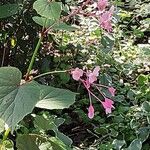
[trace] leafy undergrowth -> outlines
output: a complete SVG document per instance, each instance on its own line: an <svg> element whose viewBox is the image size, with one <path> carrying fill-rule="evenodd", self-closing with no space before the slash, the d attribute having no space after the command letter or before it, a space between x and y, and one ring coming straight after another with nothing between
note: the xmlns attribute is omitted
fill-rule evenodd
<svg viewBox="0 0 150 150"><path fill-rule="evenodd" d="M1 140L0 149L13 150L13 149L24 150L46 150L50 149L59 150L68 150L72 149L77 150L83 149L88 150L150 150L150 51L149 30L150 24L149 11L150 5L148 0L140 1L127 1L116 0L110 2L116 7L112 19L113 32L109 33L102 29L96 19L88 16L88 12L95 10L95 4L89 5L89 7L83 7L83 12L73 17L69 18L67 23L59 23L55 22L59 17L63 17L70 13L72 6L80 6L80 1L63 1L60 8L60 2L53 2L50 11L44 8L42 12L40 7L47 7L48 0L38 0L34 3L27 0L23 2L19 1L16 6L16 1L13 2L12 9L10 4L0 8L0 14L2 30L0 32L0 54L1 66L15 66L13 67L4 67L0 68L0 131L1 132L0 139ZM78 67L85 70L92 70L96 66L100 66L99 75L95 83L116 88L115 97L111 96L106 89L101 87L101 92L114 101L114 108L110 114L106 114L104 109L100 102L92 97L92 104L95 110L94 118L90 119L88 116L89 100L89 96L86 88L80 81L76 81L72 79L71 69ZM30 60L33 53L33 48L38 39L39 33L43 25L46 28L52 25L50 32L43 37L39 51L36 57L32 72L26 81L20 78L25 78L27 67L30 63ZM104 100L103 95L98 93L96 90L91 88L91 91L102 100ZM4 124L6 132L7 125L13 129L11 133L4 132ZM50 71L54 73L44 76L37 76ZM56 75L52 70L61 71ZM6 0L0 4L7 4ZM3 11L8 7L10 11ZM83 74L83 78L88 75ZM81 15L85 10L85 14ZM53 26L54 22L57 24Z"/></svg>

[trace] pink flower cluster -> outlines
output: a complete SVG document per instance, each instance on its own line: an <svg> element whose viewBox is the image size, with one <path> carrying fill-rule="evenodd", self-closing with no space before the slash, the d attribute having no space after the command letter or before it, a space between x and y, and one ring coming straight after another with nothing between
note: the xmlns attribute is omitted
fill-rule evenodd
<svg viewBox="0 0 150 150"><path fill-rule="evenodd" d="M111 7L107 12L106 9L108 5L108 0L98 0L97 5L98 10L100 15L99 17L99 21L100 27L101 27L106 30L108 31L106 32L111 32L112 30L112 24L111 23L112 17L114 10L114 6L111 6Z"/></svg>
<svg viewBox="0 0 150 150"><path fill-rule="evenodd" d="M88 109L88 116L91 120L94 116L94 108L92 104L92 101L91 96L92 96L101 103L103 107L105 110L106 114L108 114L112 112L112 108L116 108L112 105L114 104L113 100L110 99L106 97L100 89L101 87L106 88L107 88L111 95L114 96L115 94L116 89L112 88L114 87L110 87L100 84L96 84L95 82L97 81L97 77L99 76L100 67L98 66L97 66L92 70L94 71L89 70L85 71L83 70L78 68L72 69L71 73L72 77L74 80L82 82L84 86L88 92L89 95L90 105ZM104 98L104 101L102 101L91 91L91 87L95 87L100 93Z"/></svg>

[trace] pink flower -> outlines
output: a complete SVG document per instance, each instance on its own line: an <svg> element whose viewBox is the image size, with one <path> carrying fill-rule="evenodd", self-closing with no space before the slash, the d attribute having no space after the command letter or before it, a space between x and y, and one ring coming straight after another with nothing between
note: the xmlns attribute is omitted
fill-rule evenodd
<svg viewBox="0 0 150 150"><path fill-rule="evenodd" d="M111 94L113 96L115 96L115 93L116 89L112 87L109 87L108 90Z"/></svg>
<svg viewBox="0 0 150 150"><path fill-rule="evenodd" d="M112 110L111 109L116 107L113 106L114 102L110 99L106 98L105 99L104 103L103 101L102 104L104 108L107 115L108 114L112 112Z"/></svg>
<svg viewBox="0 0 150 150"><path fill-rule="evenodd" d="M97 77L92 73L90 73L88 77L89 77L88 80L90 84L91 84L97 80Z"/></svg>
<svg viewBox="0 0 150 150"><path fill-rule="evenodd" d="M99 74L100 68L99 66L96 66L93 71L94 72L91 72L87 74L89 83L91 84L96 81Z"/></svg>
<svg viewBox="0 0 150 150"><path fill-rule="evenodd" d="M105 10L105 9L108 4L108 0L99 0L97 4L98 9L101 11Z"/></svg>
<svg viewBox="0 0 150 150"><path fill-rule="evenodd" d="M94 107L92 105L91 103L88 109L88 116L91 120L94 116Z"/></svg>
<svg viewBox="0 0 150 150"><path fill-rule="evenodd" d="M100 26L109 32L113 31L112 30L111 19L112 21L112 15L114 10L114 6L112 6L109 11L107 11L102 14L101 13L99 20L100 18L99 22Z"/></svg>
<svg viewBox="0 0 150 150"><path fill-rule="evenodd" d="M72 76L73 79L77 81L79 80L82 75L83 77L83 70L78 68L75 68L75 70L71 72Z"/></svg>
<svg viewBox="0 0 150 150"><path fill-rule="evenodd" d="M99 76L100 67L98 66L96 66L93 71L93 73L95 76Z"/></svg>

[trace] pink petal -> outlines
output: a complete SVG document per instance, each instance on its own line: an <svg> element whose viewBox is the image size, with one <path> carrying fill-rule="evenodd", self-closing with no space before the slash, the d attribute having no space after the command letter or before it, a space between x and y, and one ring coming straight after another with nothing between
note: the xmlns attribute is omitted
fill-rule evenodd
<svg viewBox="0 0 150 150"><path fill-rule="evenodd" d="M114 103L114 101L108 98L105 98L105 102L109 105L115 104Z"/></svg>
<svg viewBox="0 0 150 150"><path fill-rule="evenodd" d="M97 76L99 75L100 67L98 66L96 66L93 71L93 73L96 77Z"/></svg>
<svg viewBox="0 0 150 150"><path fill-rule="evenodd" d="M98 9L101 11L103 11L106 7L108 4L108 0L99 0L97 4Z"/></svg>
<svg viewBox="0 0 150 150"><path fill-rule="evenodd" d="M106 98L105 99L104 103L103 101L102 104L105 110L106 114L111 113L111 109L116 107L113 106L114 102L110 99Z"/></svg>
<svg viewBox="0 0 150 150"><path fill-rule="evenodd" d="M92 73L90 73L89 76L89 83L91 84L97 80L97 77Z"/></svg>
<svg viewBox="0 0 150 150"><path fill-rule="evenodd" d="M111 99L107 98L106 97L104 102L102 102L102 104L105 109L110 108L115 108L113 105L114 103Z"/></svg>
<svg viewBox="0 0 150 150"><path fill-rule="evenodd" d="M108 89L112 96L115 96L115 93L116 89L112 87L109 87Z"/></svg>
<svg viewBox="0 0 150 150"><path fill-rule="evenodd" d="M115 9L113 5L112 5L110 9L109 10L110 15L112 15L114 13L114 9Z"/></svg>
<svg viewBox="0 0 150 150"><path fill-rule="evenodd" d="M94 108L91 104L88 109L88 116L91 120L94 116Z"/></svg>
<svg viewBox="0 0 150 150"><path fill-rule="evenodd" d="M111 20L111 17L110 12L107 11L105 12L101 15L100 16L100 20L101 22L105 22L106 20L106 22Z"/></svg>
<svg viewBox="0 0 150 150"><path fill-rule="evenodd" d="M106 108L105 110L106 114L108 114L112 113L112 112L111 108Z"/></svg>
<svg viewBox="0 0 150 150"><path fill-rule="evenodd" d="M73 79L78 81L79 80L82 75L83 77L83 70L78 68L75 68L75 70L71 72L72 76Z"/></svg>
<svg viewBox="0 0 150 150"><path fill-rule="evenodd" d="M109 32L113 31L112 30L112 26L111 23L112 17L114 10L114 6L112 6L109 11L107 11L100 15L99 22L100 26Z"/></svg>

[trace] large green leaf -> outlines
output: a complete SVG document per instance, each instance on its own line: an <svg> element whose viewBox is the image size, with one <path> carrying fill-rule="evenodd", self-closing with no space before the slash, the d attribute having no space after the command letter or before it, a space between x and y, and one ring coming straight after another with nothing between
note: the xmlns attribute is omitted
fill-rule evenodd
<svg viewBox="0 0 150 150"><path fill-rule="evenodd" d="M38 84L38 85L40 89L40 95L39 99L40 99L38 103L37 102L36 107L40 108L49 109L60 109L67 108L72 104L74 103L75 97L75 93L72 92L68 90L61 89L48 86Z"/></svg>
<svg viewBox="0 0 150 150"><path fill-rule="evenodd" d="M51 26L52 26L52 29L57 30L69 31L73 31L77 29L77 28L70 26L72 25L66 25L68 24L61 22L63 23L57 23L53 20L51 19L47 19L43 17L35 16L34 15L33 19L35 22L41 26L43 26L47 28Z"/></svg>
<svg viewBox="0 0 150 150"><path fill-rule="evenodd" d="M15 127L18 122L23 119L23 117L31 112L36 104L39 100L40 95L39 90L37 87L37 84L33 82L25 84L21 86L20 87L21 76L22 76L20 71L18 69L10 67L3 67L5 68L0 68L0 116L13 131Z"/></svg>
<svg viewBox="0 0 150 150"><path fill-rule="evenodd" d="M25 135L21 135L17 137L17 139L16 144L18 149L21 150L44 150L39 147L43 144L41 143L46 143L47 141L47 139L41 136L34 134L29 134ZM50 145L47 147L49 148L52 146Z"/></svg>
<svg viewBox="0 0 150 150"><path fill-rule="evenodd" d="M51 19L47 19L43 17L35 16L34 15L33 19L36 23L47 28L51 26L55 23L55 21Z"/></svg>
<svg viewBox="0 0 150 150"><path fill-rule="evenodd" d="M61 3L59 2L55 2L47 0L38 0L34 2L33 7L37 12L38 14L48 19L58 20L60 18L61 10Z"/></svg>
<svg viewBox="0 0 150 150"><path fill-rule="evenodd" d="M0 133L4 131L4 125L5 125L3 120L1 118L0 121Z"/></svg>
<svg viewBox="0 0 150 150"><path fill-rule="evenodd" d="M21 135L17 137L17 140L16 145L18 149L19 150L70 150L72 149L67 146L61 141L57 138L54 137L46 138L43 136L42 136L35 134L29 134L25 135Z"/></svg>
<svg viewBox="0 0 150 150"><path fill-rule="evenodd" d="M67 146L61 141L57 138L56 137L53 137L49 138L49 140L50 141L52 146L52 150L73 150L71 148Z"/></svg>
<svg viewBox="0 0 150 150"><path fill-rule="evenodd" d="M25 83L26 84L20 85L22 73L16 68L12 67L4 67L0 68L0 69L0 116L5 122L12 130L12 133L17 123L23 119L27 114L31 113L35 105L40 108L53 109L62 109L70 106L74 101L75 97L75 93L74 93L70 91L56 88L44 85L42 85L34 81Z"/></svg>
<svg viewBox="0 0 150 150"><path fill-rule="evenodd" d="M19 8L18 4L4 4L6 5L1 5L0 8L0 18L4 18L9 17L17 13L19 9Z"/></svg>

